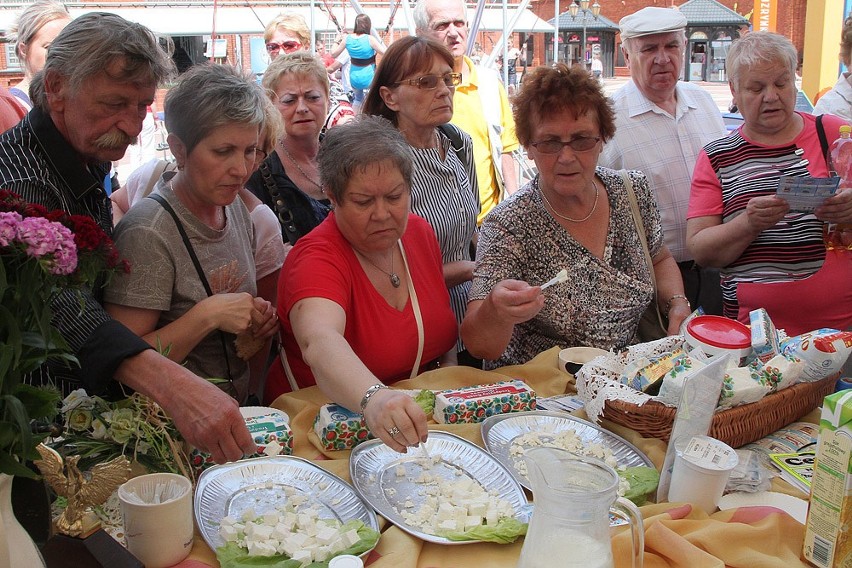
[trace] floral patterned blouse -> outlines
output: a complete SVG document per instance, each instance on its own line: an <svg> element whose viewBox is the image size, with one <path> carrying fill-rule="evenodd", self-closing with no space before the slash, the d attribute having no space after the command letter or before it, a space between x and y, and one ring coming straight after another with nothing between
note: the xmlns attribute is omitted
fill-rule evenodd
<svg viewBox="0 0 852 568"><path fill-rule="evenodd" d="M484 300L497 283L506 279L518 279L535 286L546 282L564 268L568 271L568 280L544 290L546 301L544 307L533 319L515 326L507 349L497 361L486 361L486 369L525 363L539 353L555 346L591 346L606 349L621 348L633 343L641 315L652 300L653 288L624 184L619 171L598 167L595 172L604 185L610 205L609 227L603 258L598 258L578 242L555 220L544 206L537 177L493 210L482 224L470 300ZM659 213L645 175L637 170L629 172L645 227L651 256L655 256L664 245Z"/></svg>

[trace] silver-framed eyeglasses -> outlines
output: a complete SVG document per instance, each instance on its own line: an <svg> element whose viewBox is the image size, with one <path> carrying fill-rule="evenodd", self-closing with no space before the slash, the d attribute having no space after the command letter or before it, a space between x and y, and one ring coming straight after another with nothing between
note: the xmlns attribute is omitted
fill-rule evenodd
<svg viewBox="0 0 852 568"><path fill-rule="evenodd" d="M453 88L459 85L462 80L462 74L451 72L440 75L426 75L411 79L403 80L396 83L395 86L403 84L408 84L417 87L422 90L432 90L438 87L440 81L443 81L444 85L449 88Z"/></svg>
<svg viewBox="0 0 852 568"><path fill-rule="evenodd" d="M545 140L537 142L532 142L530 145L534 147L538 151L543 154L556 154L561 153L562 149L566 146L570 147L573 152L586 152L592 150L601 141L601 137L587 136L578 136L566 141L555 139Z"/></svg>

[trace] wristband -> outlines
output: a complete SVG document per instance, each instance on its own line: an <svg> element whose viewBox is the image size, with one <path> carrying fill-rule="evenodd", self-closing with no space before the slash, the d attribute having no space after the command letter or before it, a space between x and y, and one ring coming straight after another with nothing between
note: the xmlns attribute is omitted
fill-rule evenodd
<svg viewBox="0 0 852 568"><path fill-rule="evenodd" d="M377 391L389 388L383 384L378 383L369 387L365 392L360 402L360 408L362 415L370 399Z"/></svg>
<svg viewBox="0 0 852 568"><path fill-rule="evenodd" d="M681 294L674 294L668 301L666 305L665 312L666 317L671 309L672 302L677 299L683 299L686 303L688 308L691 309L691 305L688 299L685 295Z"/></svg>

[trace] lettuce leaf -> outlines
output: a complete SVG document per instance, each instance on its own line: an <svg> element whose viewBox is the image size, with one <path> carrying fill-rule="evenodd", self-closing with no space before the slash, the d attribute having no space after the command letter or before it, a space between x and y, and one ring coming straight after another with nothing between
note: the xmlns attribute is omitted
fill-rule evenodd
<svg viewBox="0 0 852 568"><path fill-rule="evenodd" d="M414 400L423 410L427 417L433 413L435 405L436 396L434 391L424 389L414 396Z"/></svg>
<svg viewBox="0 0 852 568"><path fill-rule="evenodd" d="M653 492L657 489L660 477L659 473L656 469L646 466L627 467L623 471L618 471L619 476L627 480L630 485L624 496L638 506L644 505L647 502L649 494Z"/></svg>
<svg viewBox="0 0 852 568"><path fill-rule="evenodd" d="M481 525L465 531L442 531L439 535L453 541L475 540L503 544L508 544L513 542L519 537L526 534L528 525L514 518L502 518L494 526Z"/></svg>
<svg viewBox="0 0 852 568"><path fill-rule="evenodd" d="M291 559L283 554L271 556L250 556L245 548L240 546L233 542L228 542L223 546L216 549L216 556L222 568L250 568L254 567L277 568L302 568L302 563ZM338 555L344 554L359 555L370 550L375 547L381 534L366 526L361 520L350 520L339 529L344 532L353 529L357 530L360 540L348 549L339 552ZM306 568L327 568L329 562L316 562L306 565Z"/></svg>

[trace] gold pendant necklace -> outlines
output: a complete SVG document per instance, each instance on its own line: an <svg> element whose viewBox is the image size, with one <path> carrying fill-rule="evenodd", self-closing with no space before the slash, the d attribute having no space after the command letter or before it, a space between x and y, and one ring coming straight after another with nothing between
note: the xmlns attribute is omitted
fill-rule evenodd
<svg viewBox="0 0 852 568"><path fill-rule="evenodd" d="M576 219L560 214L549 201L537 181L536 184L543 199L552 212L554 214L560 218L575 223L581 223L587 221L595 213L599 197L599 186L592 179L592 184L595 189L595 199L592 207L589 213L581 219Z"/></svg>

